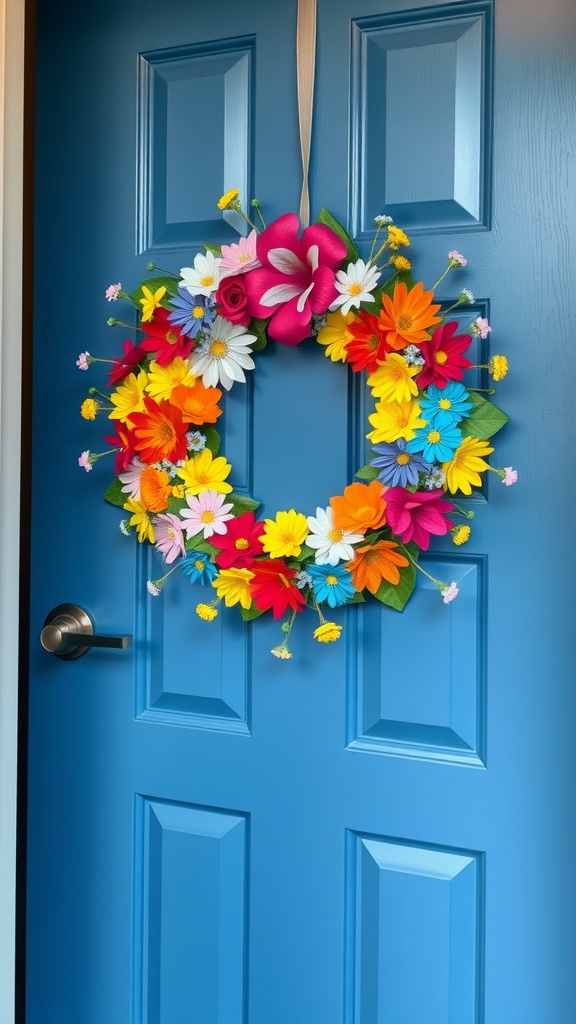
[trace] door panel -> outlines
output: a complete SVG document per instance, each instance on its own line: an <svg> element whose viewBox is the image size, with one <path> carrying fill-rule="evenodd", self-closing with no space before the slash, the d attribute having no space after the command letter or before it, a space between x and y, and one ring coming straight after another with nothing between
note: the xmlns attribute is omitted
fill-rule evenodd
<svg viewBox="0 0 576 1024"><path fill-rule="evenodd" d="M267 221L298 207L301 180L295 86L296 2L222 1L210 7L185 0L109 0L83 7L66 0L38 0L37 66L34 477L30 743L27 1024L549 1024L568 1024L575 1004L568 952L573 948L573 632L566 621L573 556L564 538L574 483L567 467L573 439L569 266L571 246L575 14L560 1L424 3L395 0L320 0L310 203L314 216L323 205L348 227L367 254L375 214L389 212L410 234L415 275L431 285L453 247L469 258L455 285L473 290L470 318L488 316L494 334L473 351L477 363L502 350L512 365L497 398L514 419L497 439L498 464L520 464L520 485L508 492L494 473L466 507L474 511L473 538L464 550L438 541L422 562L435 576L459 582L459 599L446 607L424 576L402 616L375 603L346 611L341 642L319 650L311 613L297 618L291 662L269 656L281 635L272 620L245 624L231 611L208 626L193 611L206 594L175 573L159 599L147 596L145 582L162 574L158 560L118 530L118 511L101 500L112 473L102 458L88 478L77 469L78 454L104 432L75 413L88 388L104 382L96 363L85 376L74 367L79 350L112 359L131 328L108 328L105 289L114 280L133 290L151 261L178 271L204 243L237 239L238 217L218 214L215 201L230 186L259 198ZM262 500L264 516L290 506L310 514L346 485L366 458L367 389L310 341L292 350L272 343L259 355L252 379L226 397L223 449L233 466L235 488ZM99 632L133 634L130 652L97 651L67 664L40 651L37 637L49 608L69 600L88 608ZM472 371L470 385L488 387L482 371Z"/></svg>

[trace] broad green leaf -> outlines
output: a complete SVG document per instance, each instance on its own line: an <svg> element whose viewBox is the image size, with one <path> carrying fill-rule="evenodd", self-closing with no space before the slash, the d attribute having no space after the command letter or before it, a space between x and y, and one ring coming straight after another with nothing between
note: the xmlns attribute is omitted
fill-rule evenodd
<svg viewBox="0 0 576 1024"><path fill-rule="evenodd" d="M315 551L316 550L304 543L301 545L301 549L299 557L299 561L302 562L316 559L315 558Z"/></svg>
<svg viewBox="0 0 576 1024"><path fill-rule="evenodd" d="M346 603L347 605L361 603L365 603L365 599L362 592L356 592L353 597L349 599Z"/></svg>
<svg viewBox="0 0 576 1024"><path fill-rule="evenodd" d="M161 305L166 307L171 296L176 296L178 293L178 278L166 276L159 276L143 281L138 289L130 294L130 298L139 311L143 309L140 301L143 297L142 287L145 286L154 294L162 285L166 288L166 292L162 300Z"/></svg>
<svg viewBox="0 0 576 1024"><path fill-rule="evenodd" d="M481 440L488 440L509 421L509 417L491 402L487 400L481 395L471 391L469 397L473 404L473 409L470 416L461 421L460 426L463 435L477 438Z"/></svg>
<svg viewBox="0 0 576 1024"><path fill-rule="evenodd" d="M377 478L379 470L377 468L370 465L366 465L355 473L355 477L356 477L362 480L371 481Z"/></svg>
<svg viewBox="0 0 576 1024"><path fill-rule="evenodd" d="M172 495L168 499L168 512L172 514L179 515L182 509L188 505L185 500L181 498L177 498Z"/></svg>
<svg viewBox="0 0 576 1024"><path fill-rule="evenodd" d="M221 245L217 244L209 243L204 243L204 247L206 251L210 252L217 257L221 257L222 253L221 249Z"/></svg>
<svg viewBox="0 0 576 1024"><path fill-rule="evenodd" d="M121 490L122 484L119 478L116 476L110 485L104 495L105 500L116 506L123 508L125 503L128 499L129 495Z"/></svg>
<svg viewBox="0 0 576 1024"><path fill-rule="evenodd" d="M347 248L346 259L351 262L356 262L359 258L359 253L355 243L352 238L343 226L324 208L322 208L317 219L317 223L328 227L343 241Z"/></svg>
<svg viewBox="0 0 576 1024"><path fill-rule="evenodd" d="M248 331L255 334L256 338L255 342L252 343L252 351L257 352L261 351L267 346L268 339L266 331L268 324L268 319L253 318Z"/></svg>
<svg viewBox="0 0 576 1024"><path fill-rule="evenodd" d="M232 511L234 515L238 516L245 512L254 511L261 504L250 497L233 492L224 496L227 503L231 501L233 506Z"/></svg>
<svg viewBox="0 0 576 1024"><path fill-rule="evenodd" d="M249 609L245 609L240 604L240 613L243 620L248 621L258 618L259 616L263 614L263 610L257 609L253 604Z"/></svg>
<svg viewBox="0 0 576 1024"><path fill-rule="evenodd" d="M212 425L204 425L200 428L200 432L206 437L206 446L215 458L217 456L220 448L221 439L217 430Z"/></svg>
<svg viewBox="0 0 576 1024"><path fill-rule="evenodd" d="M191 550L206 554L212 559L219 550L202 536L200 533L187 539L186 544L186 550L189 551Z"/></svg>

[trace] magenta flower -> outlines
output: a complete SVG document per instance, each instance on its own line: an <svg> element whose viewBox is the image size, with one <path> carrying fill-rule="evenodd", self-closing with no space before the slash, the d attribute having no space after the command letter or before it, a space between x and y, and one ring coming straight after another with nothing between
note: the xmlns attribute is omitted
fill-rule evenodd
<svg viewBox="0 0 576 1024"><path fill-rule="evenodd" d="M395 535L400 537L405 544L412 540L423 550L428 550L431 534L439 536L445 535L454 523L445 517L453 510L453 504L445 499L441 489L422 492L417 491L413 493L402 487L387 488L384 496L386 503L386 521Z"/></svg>
<svg viewBox="0 0 576 1024"><path fill-rule="evenodd" d="M295 214L289 213L280 217L261 233L257 240L257 254L263 268L251 271L246 277L248 296L248 314L265 319L271 317L268 329L269 336L284 344L294 346L309 336L312 314L325 312L338 295L335 285L335 273L346 256L346 246L331 229L323 225L313 225L304 229L302 236L298 238L299 221Z"/></svg>
<svg viewBox="0 0 576 1024"><path fill-rule="evenodd" d="M170 513L164 513L154 517L154 523L156 538L155 548L163 555L165 563L171 564L179 555L185 555L185 543L183 535L182 522L177 515Z"/></svg>

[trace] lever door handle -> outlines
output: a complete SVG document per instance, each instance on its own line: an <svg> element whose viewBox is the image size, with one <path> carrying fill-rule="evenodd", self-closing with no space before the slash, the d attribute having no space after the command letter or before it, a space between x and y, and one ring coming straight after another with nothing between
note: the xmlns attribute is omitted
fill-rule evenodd
<svg viewBox="0 0 576 1024"><path fill-rule="evenodd" d="M130 645L131 637L127 635L98 635L94 633L94 627L91 619L87 612L76 604L62 604L53 608L47 617L40 635L40 642L46 651L66 660L77 658L87 653L91 647L125 649Z"/></svg>

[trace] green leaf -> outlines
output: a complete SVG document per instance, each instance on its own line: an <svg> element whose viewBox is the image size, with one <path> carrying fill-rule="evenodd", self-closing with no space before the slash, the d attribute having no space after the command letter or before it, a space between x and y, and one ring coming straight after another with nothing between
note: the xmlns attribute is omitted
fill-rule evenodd
<svg viewBox="0 0 576 1024"><path fill-rule="evenodd" d="M179 515L182 509L188 505L185 500L181 498L177 498L172 495L168 499L168 512L172 514Z"/></svg>
<svg viewBox="0 0 576 1024"><path fill-rule="evenodd" d="M302 562L315 558L315 551L316 550L304 543L301 545L301 549L299 557L299 561Z"/></svg>
<svg viewBox="0 0 576 1024"><path fill-rule="evenodd" d="M250 324L250 331L255 334L256 338L255 342L252 343L252 351L257 352L262 351L266 346L268 342L268 339L266 331L268 325L269 319L253 318Z"/></svg>
<svg viewBox="0 0 576 1024"><path fill-rule="evenodd" d="M463 435L477 438L481 440L488 440L509 421L509 417L491 402L487 400L481 395L471 391L469 397L473 404L473 409L470 416L461 421L460 426Z"/></svg>
<svg viewBox="0 0 576 1024"><path fill-rule="evenodd" d="M104 495L105 500L116 506L123 508L125 503L128 499L129 495L122 491L122 484L119 478L116 476L110 485Z"/></svg>
<svg viewBox="0 0 576 1024"><path fill-rule="evenodd" d="M349 599L346 603L347 605L350 604L365 603L365 598L361 592L356 592L353 597Z"/></svg>
<svg viewBox="0 0 576 1024"><path fill-rule="evenodd" d="M354 241L343 226L324 208L322 208L317 219L317 223L328 227L343 241L347 248L346 257L347 261L356 262L359 258L359 252Z"/></svg>
<svg viewBox="0 0 576 1024"><path fill-rule="evenodd" d="M240 612L241 616L244 621L250 621L257 618L263 614L262 610L258 609L252 604L249 609L245 609L240 604Z"/></svg>
<svg viewBox="0 0 576 1024"><path fill-rule="evenodd" d="M221 257L222 253L221 249L221 245L217 244L209 243L204 243L204 247L206 251L210 252L217 257Z"/></svg>
<svg viewBox="0 0 576 1024"><path fill-rule="evenodd" d="M377 478L379 472L377 468L370 465L366 465L355 473L355 477L356 477L362 480L371 481Z"/></svg>
<svg viewBox="0 0 576 1024"><path fill-rule="evenodd" d="M215 458L217 456L220 448L221 439L217 430L212 425L203 425L200 431L206 438L206 446Z"/></svg>
<svg viewBox="0 0 576 1024"><path fill-rule="evenodd" d="M402 611L411 595L415 585L416 573L415 566L410 562L408 566L399 568L400 576L400 581L396 586L384 580L375 594L376 599L390 607L398 611Z"/></svg>
<svg viewBox="0 0 576 1024"><path fill-rule="evenodd" d="M206 554L211 558L215 556L219 549L203 538L202 534L197 534L187 539L186 544L186 549L187 551L191 550Z"/></svg>
<svg viewBox="0 0 576 1024"><path fill-rule="evenodd" d="M162 300L161 305L166 307L168 298L178 295L178 285L179 279L167 276L160 276L143 281L138 289L130 294L130 299L141 312L142 307L140 301L143 297L143 286L146 286L153 294L163 285L166 289L166 293Z"/></svg>
<svg viewBox="0 0 576 1024"><path fill-rule="evenodd" d="M254 511L261 504L250 497L233 492L225 495L225 500L232 503L233 506L232 511L237 516L245 512Z"/></svg>

